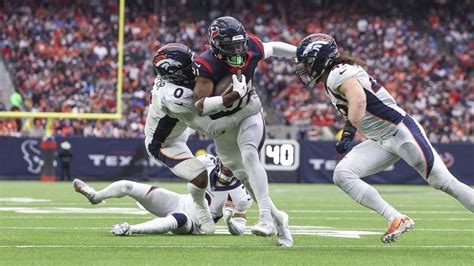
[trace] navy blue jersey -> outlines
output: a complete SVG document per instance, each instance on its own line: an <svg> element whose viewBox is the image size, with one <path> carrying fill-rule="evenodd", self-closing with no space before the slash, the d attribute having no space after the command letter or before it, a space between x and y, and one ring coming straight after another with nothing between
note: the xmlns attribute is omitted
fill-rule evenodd
<svg viewBox="0 0 474 266"><path fill-rule="evenodd" d="M255 36L249 35L248 44L248 52L244 64L242 68L230 66L221 60L215 57L210 49L207 50L195 57L193 64L193 70L196 76L206 78L213 81L214 86L223 78L232 74L236 74L239 70L246 76L247 84L251 84L250 82L253 78L255 70L259 61L264 59L263 43ZM247 104L250 98L250 92L237 101L230 107L221 112L208 116L213 120L236 113L237 111L241 110L242 106Z"/></svg>
<svg viewBox="0 0 474 266"><path fill-rule="evenodd" d="M242 68L232 67L228 65L214 56L209 48L194 58L193 67L195 75L201 77L206 78L213 81L215 85L223 78L229 75L237 73L239 69L245 75L247 82L253 79L253 76L256 68L259 61L264 58L264 54L263 45L259 38L255 36L249 35L248 44L248 53L246 57L244 66Z"/></svg>

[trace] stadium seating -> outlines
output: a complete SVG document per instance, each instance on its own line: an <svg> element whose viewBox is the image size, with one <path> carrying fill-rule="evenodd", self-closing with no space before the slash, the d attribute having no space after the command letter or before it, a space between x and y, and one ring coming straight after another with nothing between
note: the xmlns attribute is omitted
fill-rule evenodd
<svg viewBox="0 0 474 266"><path fill-rule="evenodd" d="M248 1L250 6L244 6L242 1L198 1L168 1L166 7L139 1L128 1L126 14L123 109L124 119L117 121L79 121L57 120L55 126L57 134L103 137L142 137L147 105L146 96L153 83L151 59L156 48L167 42L182 42L198 52L207 44L207 26L210 20L221 15L231 14L238 8L238 17L250 32L254 33L264 41L279 40L296 45L307 33L325 32L334 36L342 48L365 61L369 72L390 91L400 105L427 129L431 141L444 143L462 141L474 142L474 42L472 36L474 13L467 13L469 0L459 1L455 4L443 3L444 8L438 10L434 4L427 10L423 10L424 1L407 1L403 7L395 1L389 5L372 0L363 5L347 1L310 1L295 8L290 7L290 1ZM115 112L115 98L118 15L118 3L113 1L8 1L0 11L0 19L5 26L0 27L0 49L17 83L17 89L23 99L21 109L27 111L85 112ZM301 138L319 138L319 128L324 127L334 134L343 124L341 117L337 115L320 88L305 89L296 78L292 62L272 59L261 63L256 75L254 83L267 100L268 122L276 122L297 127ZM13 135L18 132L41 134L46 121L40 119L24 121L0 119L0 135ZM212 11L204 18L199 10L201 5Z"/></svg>

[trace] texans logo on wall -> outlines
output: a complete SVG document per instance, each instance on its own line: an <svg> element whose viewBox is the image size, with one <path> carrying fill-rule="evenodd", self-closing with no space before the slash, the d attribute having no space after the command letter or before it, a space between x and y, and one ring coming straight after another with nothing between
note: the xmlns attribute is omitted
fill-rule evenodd
<svg viewBox="0 0 474 266"><path fill-rule="evenodd" d="M454 155L448 152L441 152L439 154L442 160L446 165L449 169L454 164L455 160Z"/></svg>

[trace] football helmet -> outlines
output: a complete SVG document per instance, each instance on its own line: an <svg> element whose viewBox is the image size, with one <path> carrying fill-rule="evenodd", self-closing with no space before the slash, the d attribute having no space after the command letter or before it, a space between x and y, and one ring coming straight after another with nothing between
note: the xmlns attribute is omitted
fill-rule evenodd
<svg viewBox="0 0 474 266"><path fill-rule="evenodd" d="M312 34L306 37L298 44L296 54L295 62L297 75L306 86L318 80L322 75L331 63L339 54L337 45L333 37L325 34L318 33L316 34Z"/></svg>
<svg viewBox="0 0 474 266"><path fill-rule="evenodd" d="M208 29L208 37L212 53L219 59L222 60L232 67L243 67L248 51L248 36L244 27L241 22L234 18L229 16L223 16L212 21Z"/></svg>
<svg viewBox="0 0 474 266"><path fill-rule="evenodd" d="M194 55L191 49L186 46L182 44L176 43L168 43L157 50L157 51L153 59L153 66L155 75L159 75L161 78L177 85L189 85L195 83L195 77L192 70L192 62Z"/></svg>
<svg viewBox="0 0 474 266"><path fill-rule="evenodd" d="M215 158L217 158L216 169L217 178L219 182L223 185L227 185L226 186L231 184L235 181L237 181L237 178L229 168L222 164L222 163L218 157Z"/></svg>

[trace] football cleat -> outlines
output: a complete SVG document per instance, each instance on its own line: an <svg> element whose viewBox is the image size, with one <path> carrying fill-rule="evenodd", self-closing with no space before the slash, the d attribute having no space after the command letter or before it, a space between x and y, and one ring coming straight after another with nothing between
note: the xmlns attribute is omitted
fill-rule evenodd
<svg viewBox="0 0 474 266"><path fill-rule="evenodd" d="M90 203L94 205L99 203L102 201L96 201L94 198L94 196L96 192L95 190L86 184L86 183L79 179L74 179L73 181L73 185L75 189L75 191L83 195L88 199Z"/></svg>
<svg viewBox="0 0 474 266"><path fill-rule="evenodd" d="M205 209L200 209L202 210L198 210L197 221L200 226L201 231L205 234L212 234L214 233L216 229L214 221L209 211Z"/></svg>
<svg viewBox="0 0 474 266"><path fill-rule="evenodd" d="M401 216L403 217L397 218L396 218L390 221L388 230L385 233L381 238L382 243L391 243L396 241L402 234L411 230L414 228L415 222L409 217L405 215Z"/></svg>
<svg viewBox="0 0 474 266"><path fill-rule="evenodd" d="M117 236L128 236L132 234L132 231L130 225L127 223L125 222L121 224L117 224L112 227L111 232L112 233Z"/></svg>
<svg viewBox="0 0 474 266"><path fill-rule="evenodd" d="M278 211L278 213L276 217L274 217L274 221L275 227L277 234L277 242L278 246L287 247L291 247L293 244L293 240L289 227L289 219L288 214L282 211Z"/></svg>
<svg viewBox="0 0 474 266"><path fill-rule="evenodd" d="M272 222L260 221L258 223L253 226L251 230L252 234L259 236L267 237L273 235L274 233L275 226L274 225Z"/></svg>

